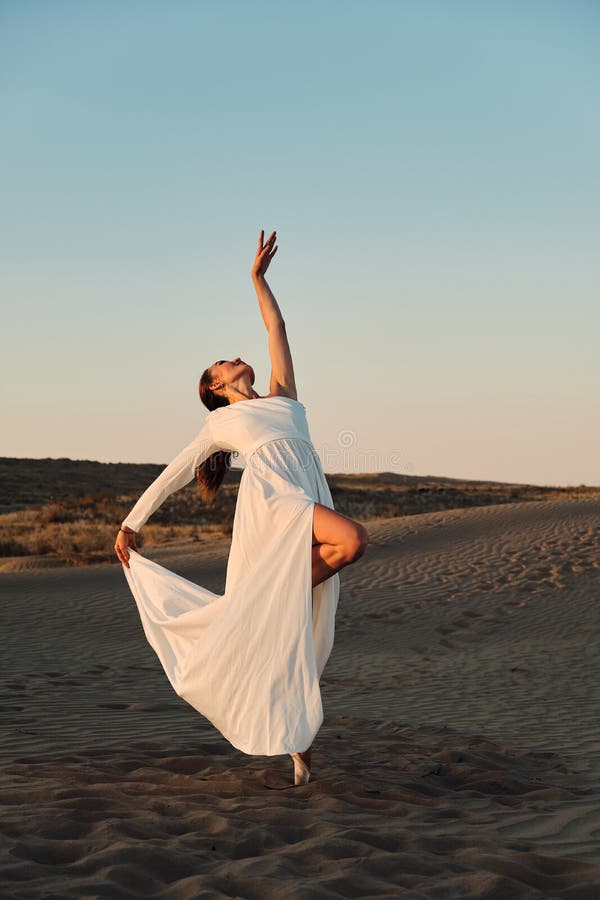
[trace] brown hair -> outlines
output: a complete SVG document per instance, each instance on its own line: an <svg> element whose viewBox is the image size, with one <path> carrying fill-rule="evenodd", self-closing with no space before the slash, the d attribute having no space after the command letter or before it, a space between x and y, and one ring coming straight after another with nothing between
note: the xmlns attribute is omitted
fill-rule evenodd
<svg viewBox="0 0 600 900"><path fill-rule="evenodd" d="M202 499L206 502L210 502L214 499L227 471L231 464L231 451L219 450L208 457L196 470L196 477ZM212 391L210 385L212 378L210 367L202 373L199 384L199 393L202 403L211 411L219 407L230 405L228 400Z"/></svg>

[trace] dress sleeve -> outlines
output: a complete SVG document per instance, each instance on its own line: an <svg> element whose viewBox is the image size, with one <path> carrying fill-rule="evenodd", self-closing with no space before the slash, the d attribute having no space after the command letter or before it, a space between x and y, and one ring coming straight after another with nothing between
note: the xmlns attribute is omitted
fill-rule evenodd
<svg viewBox="0 0 600 900"><path fill-rule="evenodd" d="M222 449L215 443L208 418L201 430L196 436L166 467L142 494L128 515L121 523L123 527L127 526L136 532L142 527L150 516L155 512L168 496L183 487L195 478L195 469L200 465L212 454Z"/></svg>

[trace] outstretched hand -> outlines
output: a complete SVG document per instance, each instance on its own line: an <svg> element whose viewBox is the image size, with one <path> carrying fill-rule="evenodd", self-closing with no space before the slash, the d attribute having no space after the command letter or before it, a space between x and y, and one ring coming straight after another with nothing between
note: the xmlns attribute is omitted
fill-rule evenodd
<svg viewBox="0 0 600 900"><path fill-rule="evenodd" d="M122 564L128 568L130 568L129 561L129 547L137 551L136 536L135 532L131 531L126 532L119 530L114 547L117 556Z"/></svg>
<svg viewBox="0 0 600 900"><path fill-rule="evenodd" d="M278 248L275 246L276 236L276 231L273 232L265 244L263 246L264 230L261 230L258 242L258 248L252 269L252 278L264 276L273 257Z"/></svg>

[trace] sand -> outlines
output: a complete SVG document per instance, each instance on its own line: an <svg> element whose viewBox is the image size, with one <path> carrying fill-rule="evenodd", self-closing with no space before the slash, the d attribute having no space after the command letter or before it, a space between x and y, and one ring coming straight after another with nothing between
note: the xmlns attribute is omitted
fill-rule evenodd
<svg viewBox="0 0 600 900"><path fill-rule="evenodd" d="M600 736L598 685L600 673L600 499L527 502L440 512L367 523L373 539L363 559L343 571L335 645L321 684L326 719L313 747L313 775L308 785L293 787L290 757L251 757L232 748L210 724L174 694L148 644L119 564L0 574L2 654L0 759L1 763L0 894L1 898L257 898L413 897L432 898L596 898L600 897ZM223 592L228 540L154 552L152 558L216 591Z"/></svg>

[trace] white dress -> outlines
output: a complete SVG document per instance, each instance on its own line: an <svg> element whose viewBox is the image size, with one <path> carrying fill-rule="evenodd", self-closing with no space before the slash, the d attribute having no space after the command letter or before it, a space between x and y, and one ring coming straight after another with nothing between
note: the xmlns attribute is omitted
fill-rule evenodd
<svg viewBox="0 0 600 900"><path fill-rule="evenodd" d="M324 718L319 681L332 648L340 584L338 572L312 589L312 537L314 501L334 509L332 498L319 458L311 439L303 403L288 397L275 396L237 402L209 413L201 430L147 489L122 523L137 532L168 495L194 480L196 468L216 450L238 451L244 467L239 486L224 594L218 595L166 569L135 551L130 549L130 568L122 567L139 610L146 638L154 649L175 692L209 720L233 746L249 755L274 755L305 751L312 743Z"/></svg>

